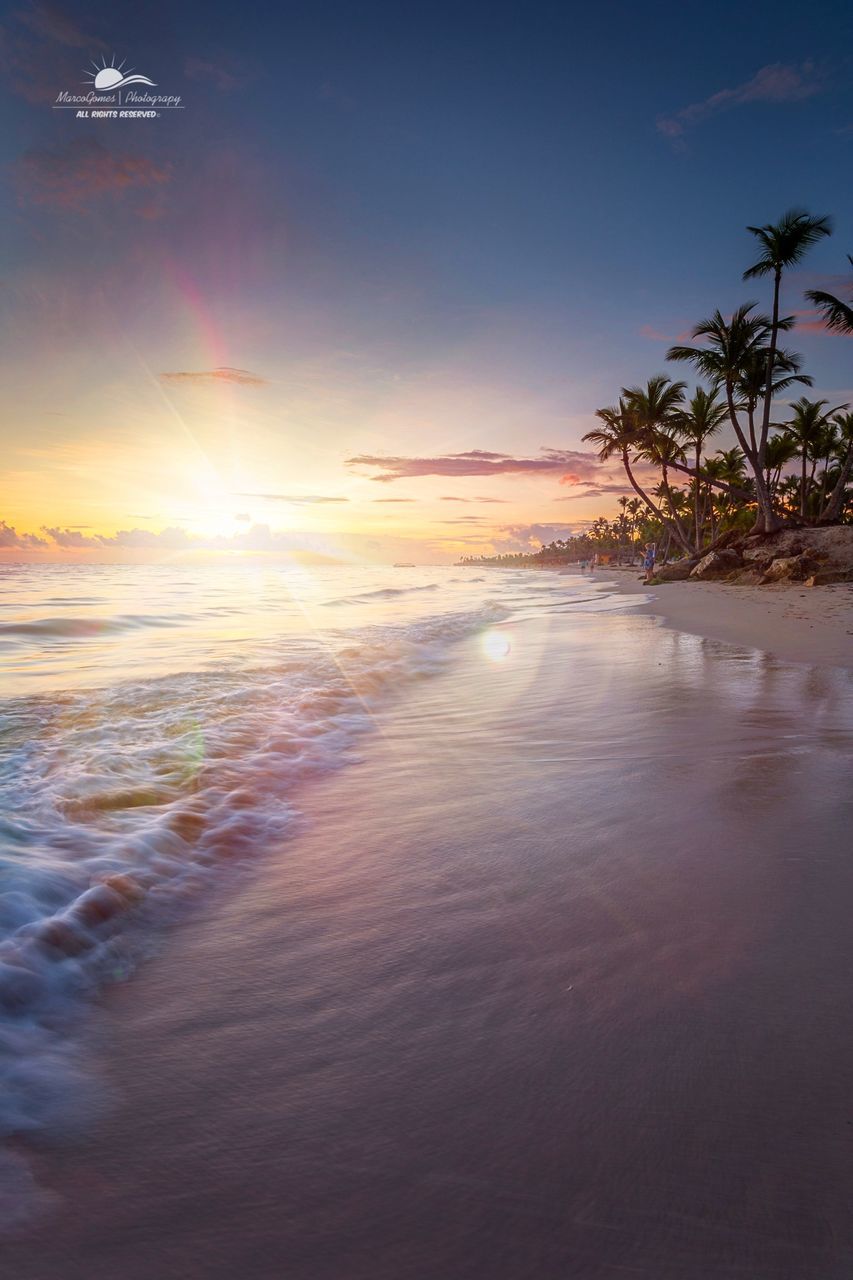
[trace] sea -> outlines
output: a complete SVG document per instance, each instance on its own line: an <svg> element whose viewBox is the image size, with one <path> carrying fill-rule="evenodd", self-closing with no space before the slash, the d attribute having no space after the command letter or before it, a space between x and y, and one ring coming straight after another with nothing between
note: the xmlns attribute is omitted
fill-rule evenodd
<svg viewBox="0 0 853 1280"><path fill-rule="evenodd" d="M0 1208L16 1276L231 1275L249 1258L247 1274L320 1279L646 1275L661 1280L848 1275L851 1258L849 1077L853 1069L850 796L851 676L668 630L602 575L475 567L297 567L250 561L224 564L5 566L0 573ZM226 1213L238 1214L240 1233L222 1235Z"/></svg>

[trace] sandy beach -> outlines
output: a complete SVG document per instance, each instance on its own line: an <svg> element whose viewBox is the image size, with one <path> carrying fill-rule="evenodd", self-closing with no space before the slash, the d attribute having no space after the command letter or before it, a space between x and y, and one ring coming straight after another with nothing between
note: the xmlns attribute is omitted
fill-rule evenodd
<svg viewBox="0 0 853 1280"><path fill-rule="evenodd" d="M823 666L853 667L853 583L810 588L797 584L771 584L753 587L711 582L672 582L657 586L644 586L639 572L621 571L596 575L616 586L620 592L631 595L649 594L652 600L637 607L640 613L660 618L664 625L692 634L740 646L758 649L785 660Z"/></svg>

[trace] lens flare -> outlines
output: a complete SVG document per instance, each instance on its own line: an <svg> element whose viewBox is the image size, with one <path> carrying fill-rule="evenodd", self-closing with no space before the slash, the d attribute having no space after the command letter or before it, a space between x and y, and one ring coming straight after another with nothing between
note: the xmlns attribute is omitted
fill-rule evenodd
<svg viewBox="0 0 853 1280"><path fill-rule="evenodd" d="M509 635L505 632L494 630L489 630L482 637L482 647L485 655L491 662L499 662L504 660L509 656L512 647Z"/></svg>

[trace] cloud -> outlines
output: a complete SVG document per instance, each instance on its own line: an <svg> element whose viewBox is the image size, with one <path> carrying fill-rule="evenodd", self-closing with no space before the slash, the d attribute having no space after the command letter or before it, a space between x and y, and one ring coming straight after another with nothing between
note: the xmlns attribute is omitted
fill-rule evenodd
<svg viewBox="0 0 853 1280"><path fill-rule="evenodd" d="M100 549L111 548L154 548L179 549L188 547L192 541L190 536L186 531L176 527L169 527L156 533L151 531L137 528L117 531L114 535L84 535L79 529L42 526L41 531L58 546L71 549L90 548ZM48 545L42 541L41 545Z"/></svg>
<svg viewBox="0 0 853 1280"><path fill-rule="evenodd" d="M503 525L499 531L501 536L493 540L495 553L502 553L531 550L558 539L565 539L577 531L578 525L565 523L535 523L524 525Z"/></svg>
<svg viewBox="0 0 853 1280"><path fill-rule="evenodd" d="M86 49L107 47L99 39L84 33L67 14L63 13L58 7L43 3L30 3L26 8L17 12L16 16L21 23L38 35L70 47Z"/></svg>
<svg viewBox="0 0 853 1280"><path fill-rule="evenodd" d="M30 3L10 14L7 25L0 28L0 70L13 92L31 103L52 103L60 89L80 79L80 50L86 50L88 54L108 51L104 41L85 32L70 18L56 6L39 3Z"/></svg>
<svg viewBox="0 0 853 1280"><path fill-rule="evenodd" d="M390 504L400 504L413 503L417 500L410 498L377 498L370 500L375 503Z"/></svg>
<svg viewBox="0 0 853 1280"><path fill-rule="evenodd" d="M248 83L251 78L245 69L229 61L227 66L222 58L217 62L189 56L185 61L184 71L188 78L199 81L206 81L213 84L215 88L222 92L230 92Z"/></svg>
<svg viewBox="0 0 853 1280"><path fill-rule="evenodd" d="M823 91L824 85L811 62L805 62L801 67L789 66L780 63L764 66L750 79L733 88L723 89L703 100L689 105L672 114L658 117L657 131L678 145L687 130L713 116L740 106L756 102L780 103L804 100Z"/></svg>
<svg viewBox="0 0 853 1280"><path fill-rule="evenodd" d="M596 497L614 494L621 495L633 491L627 480L623 483L609 483L584 486L583 492L569 494L552 499L557 502L571 501L591 497Z"/></svg>
<svg viewBox="0 0 853 1280"><path fill-rule="evenodd" d="M799 332L809 332L821 334L825 336L842 337L851 335L840 334L829 329L818 311L814 309L794 310L790 313L796 318L796 327Z"/></svg>
<svg viewBox="0 0 853 1280"><path fill-rule="evenodd" d="M0 519L0 549L29 549L37 547L47 546L46 541L34 534L28 533L18 533L15 527L9 525L4 521Z"/></svg>
<svg viewBox="0 0 853 1280"><path fill-rule="evenodd" d="M311 495L290 495L278 493L255 493L239 492L233 496L266 501L282 502L297 505L315 505L345 503L350 500L346 497Z"/></svg>
<svg viewBox="0 0 853 1280"><path fill-rule="evenodd" d="M599 468L594 454L575 451L543 448L539 458L520 458L505 454L479 450L433 457L413 457L370 455L360 455L347 459L347 466L380 468L379 473L371 477L375 481L386 483L405 477L415 477L432 475L457 476L489 476L520 473L553 475L562 473L576 482L583 478L594 478Z"/></svg>
<svg viewBox="0 0 853 1280"><path fill-rule="evenodd" d="M116 152L108 149L94 137L77 137L61 147L30 150L21 157L16 168L16 184L21 202L38 205L49 205L81 213L91 204L105 197L119 198L132 188L148 188L166 183L170 178L170 168L138 154Z"/></svg>
<svg viewBox="0 0 853 1280"><path fill-rule="evenodd" d="M258 386L269 385L269 380L259 375L243 369L224 367L219 367L209 371L186 371L164 372L159 375L161 381L174 385L194 384L199 385L207 385L225 382L239 385Z"/></svg>
<svg viewBox="0 0 853 1280"><path fill-rule="evenodd" d="M440 500L447 502L474 503L499 504L505 504L507 500L491 497L476 496L472 497L452 496L442 496Z"/></svg>

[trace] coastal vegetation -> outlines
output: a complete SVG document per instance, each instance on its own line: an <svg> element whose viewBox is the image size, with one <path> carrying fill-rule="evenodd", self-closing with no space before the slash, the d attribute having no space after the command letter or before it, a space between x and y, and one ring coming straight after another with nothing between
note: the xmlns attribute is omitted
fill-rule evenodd
<svg viewBox="0 0 853 1280"><path fill-rule="evenodd" d="M464 558L467 563L554 563L587 559L596 553L617 561L632 561L644 541L656 541L662 562L670 555L696 563L716 548L735 545L749 537L771 536L786 528L853 523L853 413L850 405L806 396L814 381L803 369L803 357L787 345L797 317L779 312L784 274L802 261L811 247L832 233L830 219L793 208L776 223L747 228L758 244L758 257L743 273L744 280L771 280L768 312L747 300L728 317L718 310L692 327L690 343L670 346L666 360L690 367L700 381L693 387L666 374L656 374L643 385L622 387L615 403L597 410L598 425L583 436L603 463L618 458L633 496L621 496L617 518L599 517L584 531L541 547L537 553ZM853 288L849 301L819 289L805 293L829 332L853 335ZM720 431L730 428L737 444L719 448Z"/></svg>

